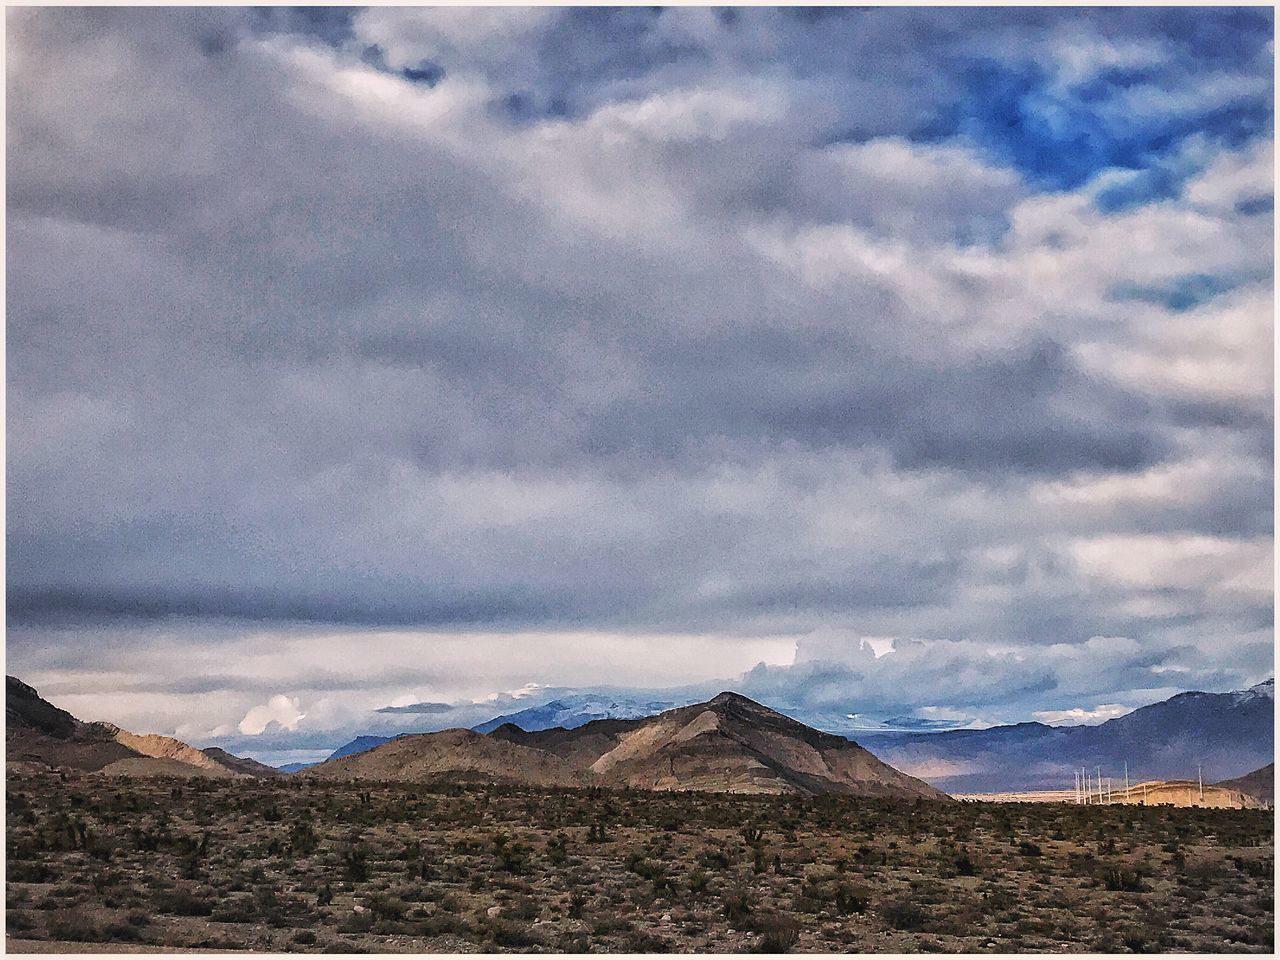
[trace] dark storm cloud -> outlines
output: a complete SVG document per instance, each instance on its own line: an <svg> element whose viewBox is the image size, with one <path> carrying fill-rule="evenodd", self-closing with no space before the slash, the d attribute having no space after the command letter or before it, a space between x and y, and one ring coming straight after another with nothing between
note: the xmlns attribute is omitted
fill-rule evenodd
<svg viewBox="0 0 1280 960"><path fill-rule="evenodd" d="M1184 651L1183 630L1250 652L1271 597L1247 572L1271 534L1270 241L1270 11L1166 11L347 9L315 10L14 10L8 14L8 601L14 648L25 656L84 625L190 620L322 625L806 633L833 618L870 636L973 638L1031 646L1125 634ZM1120 537L1149 538L1152 562L1132 568Z"/></svg>

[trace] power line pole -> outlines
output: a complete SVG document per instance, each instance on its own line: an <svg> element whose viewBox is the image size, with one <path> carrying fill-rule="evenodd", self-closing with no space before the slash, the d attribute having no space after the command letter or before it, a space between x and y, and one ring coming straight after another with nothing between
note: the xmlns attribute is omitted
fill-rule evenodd
<svg viewBox="0 0 1280 960"><path fill-rule="evenodd" d="M1198 777L1200 800L1202 804L1204 800L1204 789L1202 771L1202 765L1198 763Z"/></svg>
<svg viewBox="0 0 1280 960"><path fill-rule="evenodd" d="M1130 786L1127 759L1124 766L1125 774L1125 799L1127 803Z"/></svg>

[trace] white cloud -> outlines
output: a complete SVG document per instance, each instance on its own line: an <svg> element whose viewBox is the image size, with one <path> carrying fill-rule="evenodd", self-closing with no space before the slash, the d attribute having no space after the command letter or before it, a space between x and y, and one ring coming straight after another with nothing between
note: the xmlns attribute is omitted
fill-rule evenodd
<svg viewBox="0 0 1280 960"><path fill-rule="evenodd" d="M1130 713L1133 708L1117 704L1102 704L1090 709L1077 707L1061 710L1035 711L1032 715L1043 723L1072 725L1100 723Z"/></svg>
<svg viewBox="0 0 1280 960"><path fill-rule="evenodd" d="M241 734L252 736L261 734L273 723L290 730L296 730L300 721L306 717L305 713L301 712L299 699L277 694L265 703L251 708L237 726Z"/></svg>

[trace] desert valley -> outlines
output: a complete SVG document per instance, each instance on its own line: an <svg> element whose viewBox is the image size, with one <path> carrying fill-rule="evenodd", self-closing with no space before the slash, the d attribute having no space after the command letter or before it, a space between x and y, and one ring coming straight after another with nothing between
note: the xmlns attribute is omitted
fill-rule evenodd
<svg viewBox="0 0 1280 960"><path fill-rule="evenodd" d="M642 719L599 719L574 727L527 731L506 721L484 733L461 729L397 737L290 774L219 750L76 719L12 676L7 682L7 946L16 953L121 948L358 952L556 951L561 952L1272 951L1274 843L1271 767L1204 789L1145 780L1109 803L1082 803L1070 792L960 800L887 764L847 738L819 732L734 692Z"/></svg>

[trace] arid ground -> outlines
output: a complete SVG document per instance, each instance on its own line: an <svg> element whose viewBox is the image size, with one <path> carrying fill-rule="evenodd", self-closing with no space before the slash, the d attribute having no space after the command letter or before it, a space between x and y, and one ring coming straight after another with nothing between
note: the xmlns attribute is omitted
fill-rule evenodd
<svg viewBox="0 0 1280 960"><path fill-rule="evenodd" d="M480 785L142 779L10 775L7 784L7 919L10 950L191 948L274 951L894 951L1121 951L1271 952L1274 944L1273 821L1270 811L1112 805L947 803L879 799L540 789Z"/></svg>

